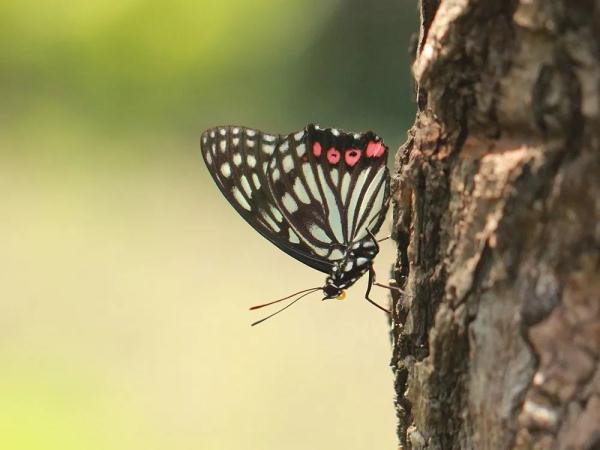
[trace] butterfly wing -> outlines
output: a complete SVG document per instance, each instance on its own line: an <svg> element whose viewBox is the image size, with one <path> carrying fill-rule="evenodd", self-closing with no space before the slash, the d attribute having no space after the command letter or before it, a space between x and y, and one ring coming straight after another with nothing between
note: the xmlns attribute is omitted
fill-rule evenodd
<svg viewBox="0 0 600 450"><path fill-rule="evenodd" d="M303 130L286 136L265 134L257 130L240 127L219 127L208 130L201 137L202 154L208 168L219 188L241 216L261 234L285 252L313 268L329 274L333 262L342 258L348 246L366 236L369 231L377 233L387 211L389 195L389 175L386 164L387 150L381 139L372 133L352 134L333 129L322 130L318 126L310 125Z"/></svg>
<svg viewBox="0 0 600 450"><path fill-rule="evenodd" d="M289 255L318 270L328 273L331 266L330 262L314 254L309 246L304 243L289 224L274 197L267 177L268 165L277 147L284 141L285 137L263 133L254 129L234 126L210 128L201 135L201 150L206 165L215 182L223 194L241 216L258 232Z"/></svg>
<svg viewBox="0 0 600 450"><path fill-rule="evenodd" d="M328 261L335 261L341 259L349 245L366 237L369 231L376 233L384 220L389 202L389 173L387 167L387 149L380 138L371 132L361 133L348 133L335 129L321 129L315 125L308 125L305 130L289 135L276 147L275 152L269 163L267 174L273 197L289 224L314 254Z"/></svg>

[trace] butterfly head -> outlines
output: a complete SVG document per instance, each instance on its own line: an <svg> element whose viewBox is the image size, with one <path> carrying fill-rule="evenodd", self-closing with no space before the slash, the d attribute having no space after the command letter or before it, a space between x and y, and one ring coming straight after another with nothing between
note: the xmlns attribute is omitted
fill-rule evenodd
<svg viewBox="0 0 600 450"><path fill-rule="evenodd" d="M345 291L341 288L337 286L332 278L328 277L326 281L326 285L323 288L324 297L323 300L331 299L335 299L342 300L345 298Z"/></svg>

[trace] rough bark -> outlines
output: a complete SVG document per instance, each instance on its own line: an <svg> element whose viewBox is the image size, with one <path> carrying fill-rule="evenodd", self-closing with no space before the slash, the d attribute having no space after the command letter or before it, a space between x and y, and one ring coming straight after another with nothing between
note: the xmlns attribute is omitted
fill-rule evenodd
<svg viewBox="0 0 600 450"><path fill-rule="evenodd" d="M393 194L398 259L394 276L406 293L394 299L392 325L400 448L408 449L535 449L600 450L600 158L600 2L559 0L421 0L421 28L413 68L417 89L418 112L407 141L398 154Z"/></svg>

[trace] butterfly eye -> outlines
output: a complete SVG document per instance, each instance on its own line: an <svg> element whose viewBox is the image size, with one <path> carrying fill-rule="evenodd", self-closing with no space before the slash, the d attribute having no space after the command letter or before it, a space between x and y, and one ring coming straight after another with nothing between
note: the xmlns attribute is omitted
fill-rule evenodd
<svg viewBox="0 0 600 450"><path fill-rule="evenodd" d="M338 287L333 284L330 278L328 278L327 283L323 288L323 293L325 294L325 298L322 300L328 299L337 298L341 291Z"/></svg>

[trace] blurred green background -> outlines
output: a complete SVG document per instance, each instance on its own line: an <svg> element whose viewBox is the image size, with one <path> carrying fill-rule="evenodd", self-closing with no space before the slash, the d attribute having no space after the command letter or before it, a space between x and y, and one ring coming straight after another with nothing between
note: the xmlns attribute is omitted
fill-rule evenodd
<svg viewBox="0 0 600 450"><path fill-rule="evenodd" d="M415 2L396 0L286 0L185 0L166 2L149 0L31 1L4 0L0 5L0 185L3 195L0 220L0 449L37 449L331 449L396 448L393 392L386 318L362 299L366 281L351 289L346 302L320 302L317 296L307 298L283 315L254 329L248 325L263 314L246 308L322 282L324 276L296 262L264 240L240 219L212 184L199 156L198 141L201 130L219 124L239 123L273 132L291 132L311 122L355 130L374 129L394 150L403 140L414 113L407 47L417 23ZM388 244L375 263L383 279L393 260L393 244ZM388 293L377 289L375 296L383 302Z"/></svg>

